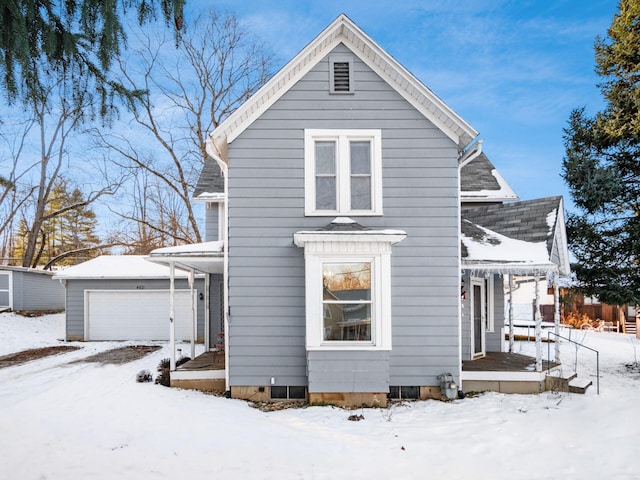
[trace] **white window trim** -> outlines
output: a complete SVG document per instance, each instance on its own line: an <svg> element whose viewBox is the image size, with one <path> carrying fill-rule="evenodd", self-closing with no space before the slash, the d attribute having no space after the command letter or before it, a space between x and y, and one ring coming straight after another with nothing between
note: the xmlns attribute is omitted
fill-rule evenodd
<svg viewBox="0 0 640 480"><path fill-rule="evenodd" d="M306 330L306 350L391 350L392 346L391 281L391 246L407 237L405 231L388 231L370 231L360 234L317 232L297 232L294 236L294 244L305 249ZM323 341L324 325L322 267L323 263L360 262L372 262L372 326L372 342L350 341Z"/></svg>
<svg viewBox="0 0 640 480"><path fill-rule="evenodd" d="M472 358L483 356L486 354L486 338L487 306L486 302L487 298L486 287L487 289L487 283L485 277L471 277L470 308L470 328L471 354ZM475 286L480 287L480 305L481 316L480 323L481 329L480 333L481 339L480 351L476 352L477 345L475 343L475 292Z"/></svg>
<svg viewBox="0 0 640 480"><path fill-rule="evenodd" d="M494 277L493 275L489 275L486 280L486 307L485 305L487 318L486 319L486 332L495 332L495 313L494 298L495 292L494 290L495 286Z"/></svg>
<svg viewBox="0 0 640 480"><path fill-rule="evenodd" d="M341 215L364 216L382 216L382 162L381 129L305 129L304 146L305 174L305 216L328 216ZM315 141L336 141L338 146L337 151L337 179L336 183L337 201L337 210L316 210L315 173ZM371 210L351 210L350 205L350 180L349 141L371 141L372 146L371 189Z"/></svg>
<svg viewBox="0 0 640 480"><path fill-rule="evenodd" d="M12 311L14 307L13 303L13 272L11 271L7 271L2 273L3 275L6 274L8 278L8 283L7 290L3 289L2 291L7 292L8 300L8 305L5 305Z"/></svg>
<svg viewBox="0 0 640 480"><path fill-rule="evenodd" d="M344 350L391 350L391 334L390 253L371 255L306 255L306 314L307 318L306 341L307 350L321 349ZM371 341L325 341L324 337L322 268L325 263L371 263Z"/></svg>

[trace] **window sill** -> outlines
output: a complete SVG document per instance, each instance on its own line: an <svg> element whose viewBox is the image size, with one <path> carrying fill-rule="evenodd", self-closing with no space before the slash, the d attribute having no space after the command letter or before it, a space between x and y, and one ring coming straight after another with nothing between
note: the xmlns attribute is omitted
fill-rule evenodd
<svg viewBox="0 0 640 480"><path fill-rule="evenodd" d="M312 212L305 212L305 216L323 217L352 216L383 216L383 211L351 211L347 212L327 211L314 211Z"/></svg>
<svg viewBox="0 0 640 480"><path fill-rule="evenodd" d="M392 350L391 346L360 345L351 343L346 345L328 344L317 346L306 346L306 351L390 351Z"/></svg>

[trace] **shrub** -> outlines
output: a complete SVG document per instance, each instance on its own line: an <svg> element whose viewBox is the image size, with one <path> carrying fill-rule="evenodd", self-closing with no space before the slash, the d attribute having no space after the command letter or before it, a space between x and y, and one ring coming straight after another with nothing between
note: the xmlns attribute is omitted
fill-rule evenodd
<svg viewBox="0 0 640 480"><path fill-rule="evenodd" d="M170 358L162 359L158 365L157 370L159 373L155 380L155 384L158 384L169 387L170 385Z"/></svg>

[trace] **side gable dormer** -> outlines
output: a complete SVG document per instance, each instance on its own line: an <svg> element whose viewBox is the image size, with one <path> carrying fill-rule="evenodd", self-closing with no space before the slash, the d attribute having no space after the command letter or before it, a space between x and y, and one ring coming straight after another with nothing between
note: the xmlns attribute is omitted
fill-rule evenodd
<svg viewBox="0 0 640 480"><path fill-rule="evenodd" d="M518 200L519 198L510 186L483 152L480 155L461 168L460 173L461 193L461 203L483 203L487 204L494 203L501 203Z"/></svg>

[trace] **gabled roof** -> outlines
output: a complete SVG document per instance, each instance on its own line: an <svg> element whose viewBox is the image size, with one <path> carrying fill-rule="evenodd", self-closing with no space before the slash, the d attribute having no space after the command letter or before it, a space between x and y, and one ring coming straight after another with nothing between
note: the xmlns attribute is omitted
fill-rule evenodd
<svg viewBox="0 0 640 480"><path fill-rule="evenodd" d="M540 199L475 207L462 207L462 256L463 264L479 267L484 264L503 265L505 270L520 268L524 271L530 268L556 265L561 275L568 275L570 270L562 197L550 197Z"/></svg>
<svg viewBox="0 0 640 480"><path fill-rule="evenodd" d="M379 46L345 15L341 14L298 54L277 73L265 85L224 121L210 134L207 144L207 150L210 155L226 160L226 145L232 142L252 123L340 43L346 46L428 119L438 127L457 144L460 151L464 150L478 134L475 130L429 89Z"/></svg>
<svg viewBox="0 0 640 480"><path fill-rule="evenodd" d="M193 194L194 199L203 201L220 199L224 197L224 179L220 167L217 162L210 158L206 158Z"/></svg>
<svg viewBox="0 0 640 480"><path fill-rule="evenodd" d="M465 165L461 169L461 200L464 202L500 202L517 200L519 198L483 152L478 157Z"/></svg>

